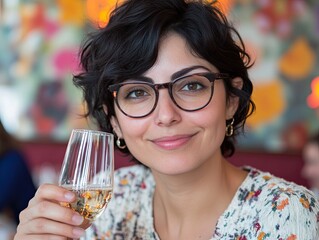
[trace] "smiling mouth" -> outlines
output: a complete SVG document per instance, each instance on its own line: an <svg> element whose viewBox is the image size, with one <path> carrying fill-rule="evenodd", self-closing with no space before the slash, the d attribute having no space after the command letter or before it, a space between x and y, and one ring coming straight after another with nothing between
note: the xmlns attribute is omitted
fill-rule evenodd
<svg viewBox="0 0 319 240"><path fill-rule="evenodd" d="M182 135L169 137L165 137L153 140L152 142L158 147L162 149L169 150L174 150L179 148L187 144L192 138L195 134L191 135Z"/></svg>

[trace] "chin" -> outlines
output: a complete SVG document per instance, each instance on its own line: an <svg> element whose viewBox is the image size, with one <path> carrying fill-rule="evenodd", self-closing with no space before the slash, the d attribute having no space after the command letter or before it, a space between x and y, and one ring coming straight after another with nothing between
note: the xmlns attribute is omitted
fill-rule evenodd
<svg viewBox="0 0 319 240"><path fill-rule="evenodd" d="M159 165L156 165L150 166L152 169L163 174L168 175L177 175L189 173L196 170L197 169L199 169L200 165L200 163L198 162L188 162L184 160L179 161L175 159L170 161L170 160L163 162Z"/></svg>

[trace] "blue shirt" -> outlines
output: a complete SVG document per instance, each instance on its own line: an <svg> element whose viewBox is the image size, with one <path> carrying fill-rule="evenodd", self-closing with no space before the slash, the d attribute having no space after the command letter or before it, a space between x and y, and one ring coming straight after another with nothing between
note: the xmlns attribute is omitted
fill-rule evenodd
<svg viewBox="0 0 319 240"><path fill-rule="evenodd" d="M11 150L0 156L0 212L5 211L3 210L8 209L13 212L14 219L18 225L19 221L19 214L22 210L26 208L30 199L34 196L36 189L34 184L29 170L26 164L25 160L23 156L19 151L15 150Z"/></svg>

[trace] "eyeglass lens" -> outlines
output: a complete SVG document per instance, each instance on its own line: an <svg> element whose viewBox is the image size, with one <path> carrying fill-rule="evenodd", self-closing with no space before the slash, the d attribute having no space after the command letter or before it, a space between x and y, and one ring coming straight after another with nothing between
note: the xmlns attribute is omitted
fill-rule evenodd
<svg viewBox="0 0 319 240"><path fill-rule="evenodd" d="M205 107L209 102L212 96L213 90L213 81L210 81L206 76L194 74L196 75L187 76L176 80L168 84L169 92L174 103L180 108L186 111L194 111ZM121 111L125 114L132 117L142 117L151 113L155 108L157 104L159 93L157 87L161 84L152 84L141 82L128 82L120 87L117 93L116 98L117 104Z"/></svg>

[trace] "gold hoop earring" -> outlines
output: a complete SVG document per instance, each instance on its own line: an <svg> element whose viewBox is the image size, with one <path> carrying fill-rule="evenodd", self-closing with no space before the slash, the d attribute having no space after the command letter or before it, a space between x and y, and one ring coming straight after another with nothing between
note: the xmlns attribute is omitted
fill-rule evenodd
<svg viewBox="0 0 319 240"><path fill-rule="evenodd" d="M234 127L233 126L234 122L234 118L233 117L231 123L226 126L226 131L225 135L228 137L232 136L234 132Z"/></svg>
<svg viewBox="0 0 319 240"><path fill-rule="evenodd" d="M117 137L116 144L119 149L125 149L126 148L126 144L124 143L124 139L123 141L123 145L121 140L122 139L118 138Z"/></svg>

